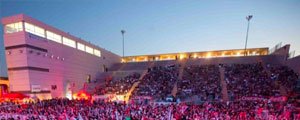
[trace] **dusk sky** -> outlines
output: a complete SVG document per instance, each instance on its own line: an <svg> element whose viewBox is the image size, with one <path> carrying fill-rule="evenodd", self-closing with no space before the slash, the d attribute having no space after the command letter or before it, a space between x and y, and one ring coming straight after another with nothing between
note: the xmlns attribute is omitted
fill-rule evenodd
<svg viewBox="0 0 300 120"><path fill-rule="evenodd" d="M296 54L300 54L300 0L262 0L240 1L234 0L230 1L212 0L207 1L197 0L98 0L65 0L61 1L57 0L52 1L26 0L0 0L0 17L4 17L22 13L76 36L120 55L122 54L122 38L120 30L125 28L125 56L149 54L169 53L182 52L233 49L244 48L247 24L246 16L250 14L254 16L250 24L248 48L262 47L273 47L278 43L291 44L291 51L296 50ZM3 47L3 26L1 26L0 51L1 55L0 59L1 65L1 75L6 75L5 71Z"/></svg>

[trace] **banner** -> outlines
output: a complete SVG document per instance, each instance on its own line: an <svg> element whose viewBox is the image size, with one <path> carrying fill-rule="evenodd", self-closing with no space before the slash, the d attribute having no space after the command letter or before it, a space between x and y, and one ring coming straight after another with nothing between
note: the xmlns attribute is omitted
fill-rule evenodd
<svg viewBox="0 0 300 120"><path fill-rule="evenodd" d="M281 96L277 97L271 97L268 99L269 98L255 97L244 97L240 98L240 100L251 101L267 101L268 100L274 102L284 102L288 99L287 98L286 96Z"/></svg>
<svg viewBox="0 0 300 120"><path fill-rule="evenodd" d="M271 96L270 101L275 102L284 102L288 99L287 98L286 96L281 96L279 97L272 97Z"/></svg>
<svg viewBox="0 0 300 120"><path fill-rule="evenodd" d="M256 97L244 97L240 98L240 100L251 101L259 101L268 100L266 98Z"/></svg>

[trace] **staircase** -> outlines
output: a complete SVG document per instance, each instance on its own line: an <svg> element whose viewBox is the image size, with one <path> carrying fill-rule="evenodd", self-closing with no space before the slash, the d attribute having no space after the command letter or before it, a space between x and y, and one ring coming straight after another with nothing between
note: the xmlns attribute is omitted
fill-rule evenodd
<svg viewBox="0 0 300 120"><path fill-rule="evenodd" d="M177 85L178 81L183 79L183 74L186 63L186 61L182 63L180 69L179 68L179 73L177 81L175 83L171 93L172 96L176 97L176 95L178 91L178 86Z"/></svg>
<svg viewBox="0 0 300 120"><path fill-rule="evenodd" d="M172 90L171 95L175 97L176 97L176 96L178 89L177 85L177 81L176 81Z"/></svg>
<svg viewBox="0 0 300 120"><path fill-rule="evenodd" d="M135 82L131 87L129 91L127 92L125 97L125 101L128 102L132 93L139 84L140 84L141 80L143 80L144 76L148 73L148 69L147 69L145 70L144 70L139 79L140 81ZM148 67L149 68L153 67L154 66L154 62L153 62L149 64Z"/></svg>
<svg viewBox="0 0 300 120"><path fill-rule="evenodd" d="M283 85L279 84L280 86L279 85L280 94L283 96L287 96L287 92L285 87Z"/></svg>
<svg viewBox="0 0 300 120"><path fill-rule="evenodd" d="M221 81L220 82L222 89L221 94L222 92L222 97L223 101L228 101L229 99L228 95L227 84L225 80L225 71L224 67L219 67L220 77Z"/></svg>
<svg viewBox="0 0 300 120"><path fill-rule="evenodd" d="M182 64L181 65L181 66L179 70L179 72L178 79L181 80L183 79L183 75L184 69L186 64L184 63Z"/></svg>
<svg viewBox="0 0 300 120"><path fill-rule="evenodd" d="M125 97L125 101L128 102L132 93L138 85L139 85L140 81L135 82L131 87L130 90L126 93Z"/></svg>

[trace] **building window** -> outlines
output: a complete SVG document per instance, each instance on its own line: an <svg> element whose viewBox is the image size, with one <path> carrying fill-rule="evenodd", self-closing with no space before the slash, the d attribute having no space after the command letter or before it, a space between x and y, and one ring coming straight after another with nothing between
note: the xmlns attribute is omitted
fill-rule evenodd
<svg viewBox="0 0 300 120"><path fill-rule="evenodd" d="M14 23L5 25L5 33L13 33L18 32L23 30L22 22L16 22L18 23Z"/></svg>
<svg viewBox="0 0 300 120"><path fill-rule="evenodd" d="M43 28L30 24L25 22L25 31L33 34L41 37L45 37L45 30Z"/></svg>
<svg viewBox="0 0 300 120"><path fill-rule="evenodd" d="M76 48L76 44L74 40L69 39L65 37L63 37L63 44L71 47Z"/></svg>
<svg viewBox="0 0 300 120"><path fill-rule="evenodd" d="M85 49L87 53L93 54L93 48L86 46L86 49Z"/></svg>
<svg viewBox="0 0 300 120"><path fill-rule="evenodd" d="M60 43L62 43L61 37L62 36L49 31L46 31L47 37L47 39Z"/></svg>
<svg viewBox="0 0 300 120"><path fill-rule="evenodd" d="M45 37L45 30L42 28L35 26L35 32L38 36Z"/></svg>
<svg viewBox="0 0 300 120"><path fill-rule="evenodd" d="M80 50L85 51L85 45L80 43L77 43L77 48Z"/></svg>
<svg viewBox="0 0 300 120"><path fill-rule="evenodd" d="M34 33L34 26L32 24L26 23L25 24L25 31L27 32Z"/></svg>
<svg viewBox="0 0 300 120"><path fill-rule="evenodd" d="M101 57L101 52L98 50L94 49L94 55L99 56L97 57Z"/></svg>

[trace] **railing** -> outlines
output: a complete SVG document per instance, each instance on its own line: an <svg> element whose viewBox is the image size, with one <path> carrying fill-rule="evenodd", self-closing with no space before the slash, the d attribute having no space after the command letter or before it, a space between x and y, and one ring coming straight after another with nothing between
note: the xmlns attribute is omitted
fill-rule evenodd
<svg viewBox="0 0 300 120"><path fill-rule="evenodd" d="M279 43L274 46L274 47L269 50L269 54L271 54L275 52L277 50L282 47L282 42Z"/></svg>
<svg viewBox="0 0 300 120"><path fill-rule="evenodd" d="M290 52L288 56L288 59L294 58L295 56L295 49L294 51Z"/></svg>

